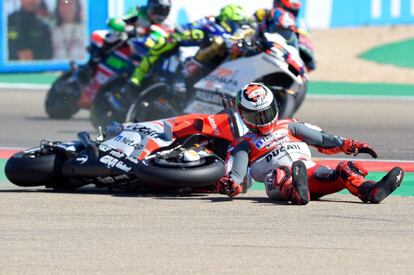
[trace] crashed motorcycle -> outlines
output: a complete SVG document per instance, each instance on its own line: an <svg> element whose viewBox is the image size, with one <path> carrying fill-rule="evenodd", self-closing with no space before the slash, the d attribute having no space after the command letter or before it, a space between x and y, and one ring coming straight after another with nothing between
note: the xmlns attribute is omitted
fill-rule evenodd
<svg viewBox="0 0 414 275"><path fill-rule="evenodd" d="M102 187L125 190L141 190L145 188L159 188L163 189L180 188L196 188L212 186L225 172L224 160L228 144L246 131L238 115L230 107L220 113L211 115L203 114L195 114L180 116L162 120L138 123L112 123L93 141L87 132L78 132L78 140L70 142L59 142L41 141L40 146L19 152L12 156L7 162L5 168L5 173L10 182L22 187L43 186L60 190L68 190L91 184Z"/></svg>
<svg viewBox="0 0 414 275"><path fill-rule="evenodd" d="M305 66L297 49L287 44L285 38L276 33L264 33L260 41L241 41L237 45L242 56L236 59L228 58L210 73L191 86L186 86L185 96L182 90L175 89L178 85L173 81L159 82L145 89L131 106L127 115L127 121L144 121L150 119L157 119L184 113L217 113L222 109L221 102L222 95L234 99L238 90L247 83L256 82L262 82L272 90L279 104L280 118L289 118L299 109L306 95L308 80Z"/></svg>

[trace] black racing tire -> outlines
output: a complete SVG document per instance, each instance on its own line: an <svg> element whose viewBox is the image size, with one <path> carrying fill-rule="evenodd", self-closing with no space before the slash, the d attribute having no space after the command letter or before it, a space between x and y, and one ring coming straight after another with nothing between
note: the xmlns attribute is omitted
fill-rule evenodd
<svg viewBox="0 0 414 275"><path fill-rule="evenodd" d="M279 107L279 117L280 119L284 119L291 118L293 115L295 111L296 107L296 100L295 95L287 94L284 96L280 106Z"/></svg>
<svg viewBox="0 0 414 275"><path fill-rule="evenodd" d="M106 84L100 90L95 98L93 103L91 107L90 117L92 124L97 129L99 126L104 127L108 125L113 121L116 121L122 124L125 120L128 109L124 111L114 110L111 105L108 101L108 95L118 91L127 84L127 78L123 76L118 76L113 79Z"/></svg>
<svg viewBox="0 0 414 275"><path fill-rule="evenodd" d="M179 188L187 187L192 188L203 187L212 185L225 175L225 165L223 161L214 157L206 158L206 162L201 166L183 168L175 167L162 167L158 166L151 160L144 160L138 163L135 173L136 175L145 186L152 187Z"/></svg>
<svg viewBox="0 0 414 275"><path fill-rule="evenodd" d="M79 84L75 82L70 83L68 81L71 76L71 72L66 72L55 81L52 86L47 93L45 103L45 110L48 116L53 119L70 119L73 115L79 111L77 104L81 92L80 90L81 88Z"/></svg>
<svg viewBox="0 0 414 275"><path fill-rule="evenodd" d="M302 105L306 97L307 93L307 85L302 89L304 90L299 91L296 95L296 104L294 113L296 113Z"/></svg>
<svg viewBox="0 0 414 275"><path fill-rule="evenodd" d="M5 168L5 173L10 182L18 186L25 187L43 186L54 187L62 186L68 181L63 176L61 172L62 163L67 159L59 154L52 153L47 155L41 155L37 156L33 154L22 151L15 154L7 161Z"/></svg>
<svg viewBox="0 0 414 275"><path fill-rule="evenodd" d="M160 119L177 115L173 110L167 109L161 110L155 106L154 102L161 97L166 98L167 91L168 87L165 83L158 83L151 85L142 91L139 96L131 105L126 116L126 122L140 122Z"/></svg>

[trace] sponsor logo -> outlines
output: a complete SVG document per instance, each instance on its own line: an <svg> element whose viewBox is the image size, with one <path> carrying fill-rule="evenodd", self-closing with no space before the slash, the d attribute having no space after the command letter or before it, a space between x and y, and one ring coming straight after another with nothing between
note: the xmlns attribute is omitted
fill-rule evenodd
<svg viewBox="0 0 414 275"><path fill-rule="evenodd" d="M149 136L156 138L160 137L159 136L159 133L156 131L150 128L143 126L139 126L137 130L140 133L144 135Z"/></svg>
<svg viewBox="0 0 414 275"><path fill-rule="evenodd" d="M259 149L261 149L266 146L267 150L268 149L277 145L280 145L287 141L288 141L288 137L286 136L275 137L278 135L275 133L272 134L267 136L259 140L255 143L255 147Z"/></svg>
<svg viewBox="0 0 414 275"><path fill-rule="evenodd" d="M218 68L214 73L213 75L217 76L221 78L229 76L233 74L233 71L225 68Z"/></svg>
<svg viewBox="0 0 414 275"><path fill-rule="evenodd" d="M285 137L281 137L277 139L266 145L266 149L269 149L276 146L280 146L281 145L289 140L288 137L284 136Z"/></svg>
<svg viewBox="0 0 414 275"><path fill-rule="evenodd" d="M139 164L137 163L139 162L138 159L132 157L128 157L125 159L135 164Z"/></svg>
<svg viewBox="0 0 414 275"><path fill-rule="evenodd" d="M290 150L299 150L301 149L299 145L295 144L288 144L290 145L283 146L273 151L267 155L266 156L265 158L268 163L274 158L275 158L281 153L286 152Z"/></svg>
<svg viewBox="0 0 414 275"><path fill-rule="evenodd" d="M217 75L210 75L205 78L205 79L211 81L218 82L227 85L235 87L239 87L240 86L237 80L229 78L221 77Z"/></svg>
<svg viewBox="0 0 414 275"><path fill-rule="evenodd" d="M107 152L111 150L112 150L112 148L106 145L102 144L99 146L99 150L103 152Z"/></svg>
<svg viewBox="0 0 414 275"><path fill-rule="evenodd" d="M124 154L118 151L112 150L109 154L117 158L121 158L124 157Z"/></svg>
<svg viewBox="0 0 414 275"><path fill-rule="evenodd" d="M220 131L214 119L214 116L212 115L210 116L208 116L208 120L210 124L213 129L215 135L220 135Z"/></svg>
<svg viewBox="0 0 414 275"><path fill-rule="evenodd" d="M136 142L136 141L128 137L121 135L120 135L112 139L116 142L118 142L122 143L126 145L134 148L134 150L140 150L145 146L141 144ZM148 134L148 135L153 136L156 134L150 133L152 134ZM144 129L143 131L146 133L149 133ZM149 129L149 128L144 127L144 128ZM154 133L159 134L154 131ZM112 150L111 152L113 152Z"/></svg>
<svg viewBox="0 0 414 275"><path fill-rule="evenodd" d="M78 157L77 156L76 161L80 162L80 164L83 164L88 161L88 156L84 155Z"/></svg>
<svg viewBox="0 0 414 275"><path fill-rule="evenodd" d="M133 167L130 167L123 162L111 156L107 155L100 159L100 162L107 165L107 167L114 168L114 167L121 170L125 172L129 172L132 168Z"/></svg>
<svg viewBox="0 0 414 275"><path fill-rule="evenodd" d="M108 155L105 156L100 159L100 160L101 163L105 164L109 167L115 167L115 166L119 160L115 158Z"/></svg>
<svg viewBox="0 0 414 275"><path fill-rule="evenodd" d="M255 143L256 148L260 149L261 148L271 140L272 140L273 136L273 134L269 134L271 135L266 136L263 138L259 140Z"/></svg>
<svg viewBox="0 0 414 275"><path fill-rule="evenodd" d="M201 101L216 104L221 104L221 95L218 94L211 91L206 92L202 91L197 91L196 95L196 99Z"/></svg>
<svg viewBox="0 0 414 275"><path fill-rule="evenodd" d="M122 135L119 135L113 139L115 140L113 141L120 142L129 146L134 147L138 145L135 141L127 137Z"/></svg>
<svg viewBox="0 0 414 275"><path fill-rule="evenodd" d="M119 161L116 165L115 167L125 172L127 172L131 171L132 167L130 167L121 161Z"/></svg>

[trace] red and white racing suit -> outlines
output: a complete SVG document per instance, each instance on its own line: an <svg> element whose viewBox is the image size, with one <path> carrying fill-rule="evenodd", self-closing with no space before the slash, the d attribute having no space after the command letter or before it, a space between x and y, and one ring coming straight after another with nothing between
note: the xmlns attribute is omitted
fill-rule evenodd
<svg viewBox="0 0 414 275"><path fill-rule="evenodd" d="M276 199L282 199L283 197L279 189L274 183L274 170L282 166L290 167L294 161L302 160L306 166L308 173L308 185L311 198L315 199L327 194L335 193L345 188L349 189L353 194L359 196L358 188L367 181L361 175L357 180L349 181L340 177L339 169L334 170L328 167L315 163L311 158L311 153L308 145L314 146L322 152L334 152L343 151L342 149L345 138L328 134L316 126L300 122L293 119L279 120L275 129L270 135L263 136L250 132L234 141L229 148L226 161L227 167L226 176L231 177L234 182L240 185L244 183L250 188L252 179L260 182L264 182L268 197Z"/></svg>

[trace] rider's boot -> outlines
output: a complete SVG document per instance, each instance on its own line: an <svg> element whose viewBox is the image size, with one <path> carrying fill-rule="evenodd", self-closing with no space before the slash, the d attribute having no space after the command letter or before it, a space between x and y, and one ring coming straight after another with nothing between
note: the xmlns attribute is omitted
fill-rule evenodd
<svg viewBox="0 0 414 275"><path fill-rule="evenodd" d="M383 200L397 188L400 186L404 176L403 170L399 167L395 167L386 174L380 181L376 182L365 179L365 177L369 172L359 163L349 161L339 163L337 169L339 175L345 183L346 188L354 195L360 198L364 202L379 203Z"/></svg>
<svg viewBox="0 0 414 275"><path fill-rule="evenodd" d="M290 201L294 204L299 205L305 205L309 202L310 198L308 184L307 169L305 165L302 161L295 161L290 168L286 166L283 166L276 169L273 174L273 184L277 187L284 198Z"/></svg>

